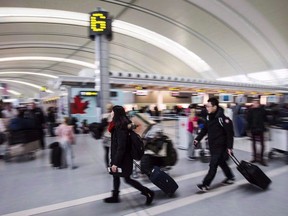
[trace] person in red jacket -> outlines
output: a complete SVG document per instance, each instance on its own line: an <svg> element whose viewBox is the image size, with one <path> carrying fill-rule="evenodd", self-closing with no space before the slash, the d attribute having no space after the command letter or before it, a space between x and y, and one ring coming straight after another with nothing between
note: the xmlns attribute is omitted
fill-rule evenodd
<svg viewBox="0 0 288 216"><path fill-rule="evenodd" d="M187 158L188 160L192 160L196 159L195 154L194 141L194 137L197 132L198 128L198 122L199 118L196 115L196 110L192 108L191 110L190 108L190 114L188 120L187 130L189 138L189 143L187 153Z"/></svg>

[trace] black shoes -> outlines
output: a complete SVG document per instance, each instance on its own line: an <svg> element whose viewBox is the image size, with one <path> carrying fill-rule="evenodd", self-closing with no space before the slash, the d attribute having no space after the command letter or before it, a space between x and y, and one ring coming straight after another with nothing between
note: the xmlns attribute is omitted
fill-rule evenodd
<svg viewBox="0 0 288 216"><path fill-rule="evenodd" d="M202 184L197 184L197 187L199 191L203 192L207 192L209 190L209 186Z"/></svg>
<svg viewBox="0 0 288 216"><path fill-rule="evenodd" d="M222 180L222 184L225 185L230 185L235 183L235 178L229 178L231 179L227 178L223 181Z"/></svg>
<svg viewBox="0 0 288 216"><path fill-rule="evenodd" d="M120 202L119 195L119 191L112 191L112 196L104 199L103 201L106 203L119 203Z"/></svg>
<svg viewBox="0 0 288 216"><path fill-rule="evenodd" d="M154 198L154 194L155 195L153 191L145 187L145 189L140 193L145 196L146 196L146 205L150 205L152 202Z"/></svg>
<svg viewBox="0 0 288 216"><path fill-rule="evenodd" d="M146 205L150 205L152 202L154 198L154 194L155 195L153 191L150 190L150 191L145 194L146 198Z"/></svg>

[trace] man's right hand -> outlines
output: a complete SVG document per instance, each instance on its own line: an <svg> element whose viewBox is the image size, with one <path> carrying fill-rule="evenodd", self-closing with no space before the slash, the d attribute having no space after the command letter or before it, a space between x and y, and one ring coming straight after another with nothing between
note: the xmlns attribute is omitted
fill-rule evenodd
<svg viewBox="0 0 288 216"><path fill-rule="evenodd" d="M198 140L194 140L194 144L193 142L194 146L198 146L197 145L199 141Z"/></svg>

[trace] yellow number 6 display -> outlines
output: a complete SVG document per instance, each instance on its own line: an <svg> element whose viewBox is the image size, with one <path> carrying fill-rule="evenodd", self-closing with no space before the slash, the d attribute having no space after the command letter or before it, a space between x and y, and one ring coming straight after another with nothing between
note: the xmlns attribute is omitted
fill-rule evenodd
<svg viewBox="0 0 288 216"><path fill-rule="evenodd" d="M106 30L107 26L107 18L106 14L98 12L96 13L92 13L90 19L90 27L93 32L97 32L101 33L102 31L102 33Z"/></svg>

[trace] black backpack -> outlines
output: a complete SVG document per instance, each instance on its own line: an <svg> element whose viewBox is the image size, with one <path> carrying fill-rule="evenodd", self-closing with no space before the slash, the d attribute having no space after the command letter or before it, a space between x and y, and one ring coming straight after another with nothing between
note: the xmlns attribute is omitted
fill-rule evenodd
<svg viewBox="0 0 288 216"><path fill-rule="evenodd" d="M144 154L144 143L140 135L135 132L136 131L131 130L129 133L130 140L131 146L131 154L133 159L136 160L141 160L141 159Z"/></svg>

